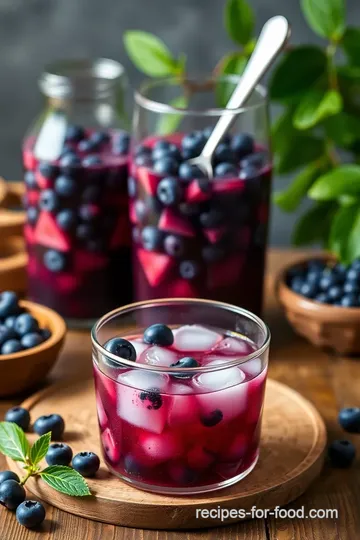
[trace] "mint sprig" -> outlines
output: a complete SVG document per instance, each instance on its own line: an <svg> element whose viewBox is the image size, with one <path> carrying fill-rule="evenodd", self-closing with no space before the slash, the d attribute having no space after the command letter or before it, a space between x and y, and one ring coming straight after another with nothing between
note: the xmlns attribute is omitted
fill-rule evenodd
<svg viewBox="0 0 360 540"><path fill-rule="evenodd" d="M70 467L62 466L51 466L41 470L39 464L46 455L50 445L51 439L51 432L45 434L38 438L31 447L22 429L14 423L6 422L0 422L0 452L6 456L14 460L23 464L23 469L26 470L26 475L22 478L20 483L24 485L30 477L36 476L40 478L54 489L62 493L72 496L86 496L91 495L89 488L84 479L79 473Z"/></svg>

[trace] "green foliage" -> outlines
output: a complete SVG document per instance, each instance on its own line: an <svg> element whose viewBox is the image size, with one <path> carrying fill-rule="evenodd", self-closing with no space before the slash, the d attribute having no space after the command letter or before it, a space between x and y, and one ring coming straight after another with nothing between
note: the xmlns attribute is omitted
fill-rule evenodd
<svg viewBox="0 0 360 540"><path fill-rule="evenodd" d="M275 194L274 199L281 209L287 212L296 211L305 199L312 200L312 205L297 222L293 232L293 242L297 245L320 243L331 250L344 262L349 262L360 254L360 181L360 28L346 26L346 9L345 0L301 0L300 4L305 19L314 32L324 40L323 46L308 44L289 47L273 71L269 85L270 98L282 106L282 112L272 125L272 141L275 169L278 174L295 173L293 180L287 188ZM214 74L241 74L255 46L254 31L255 21L253 12L247 0L227 0L224 11L224 22L228 34L237 47L220 59L214 70ZM175 58L164 44L154 36L140 32L125 33L125 45L129 55L140 70L153 77L173 74L184 76L186 72L186 61L183 56ZM216 86L216 95L219 106L225 106L230 96L234 85L219 81ZM161 133L168 133L177 128L179 119L175 113L171 118L165 117L161 122ZM342 163L342 155L339 149L347 151L346 164ZM344 52L343 58L335 53L340 49Z"/></svg>
<svg viewBox="0 0 360 540"><path fill-rule="evenodd" d="M29 455L30 447L23 430L14 423L8 422L0 422L0 452L16 461L27 463Z"/></svg>
<svg viewBox="0 0 360 540"><path fill-rule="evenodd" d="M31 448L30 453L30 459L33 465L37 465L46 455L50 445L51 437L51 432L48 432L40 437L36 440Z"/></svg>
<svg viewBox="0 0 360 540"><path fill-rule="evenodd" d="M62 466L50 466L39 473L42 479L52 488L62 493L73 496L86 496L91 494L87 485L83 477L76 471L70 467Z"/></svg>

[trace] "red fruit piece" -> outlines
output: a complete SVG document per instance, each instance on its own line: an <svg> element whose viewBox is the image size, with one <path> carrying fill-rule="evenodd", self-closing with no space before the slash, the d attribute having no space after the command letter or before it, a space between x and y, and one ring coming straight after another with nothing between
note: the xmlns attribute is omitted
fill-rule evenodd
<svg viewBox="0 0 360 540"><path fill-rule="evenodd" d="M30 170L34 170L37 164L37 160L35 156L31 150L25 148L23 151L23 160L24 168Z"/></svg>
<svg viewBox="0 0 360 540"><path fill-rule="evenodd" d="M214 455L208 451L200 445L196 445L187 453L187 461L190 467L194 469L200 470L205 469L213 463L215 459Z"/></svg>
<svg viewBox="0 0 360 540"><path fill-rule="evenodd" d="M130 225L128 217L124 212L118 216L118 219L112 236L110 242L110 248L114 249L120 246L127 246L131 245L131 236Z"/></svg>
<svg viewBox="0 0 360 540"><path fill-rule="evenodd" d="M242 192L245 188L245 182L239 179L229 179L227 180L215 181L213 184L213 190L217 193Z"/></svg>
<svg viewBox="0 0 360 540"><path fill-rule="evenodd" d="M31 276L38 277L39 275L39 266L37 258L35 256L31 255L28 259L27 270L28 275Z"/></svg>
<svg viewBox="0 0 360 540"><path fill-rule="evenodd" d="M185 280L180 278L178 279L174 279L168 284L167 289L167 293L169 297L192 298L194 298L198 296L197 292L189 280Z"/></svg>
<svg viewBox="0 0 360 540"><path fill-rule="evenodd" d="M191 224L185 219L168 208L163 210L158 225L158 229L189 237L195 236L195 232Z"/></svg>
<svg viewBox="0 0 360 540"><path fill-rule="evenodd" d="M33 206L37 205L39 198L39 192L31 190L27 192L27 201L29 205L33 205Z"/></svg>
<svg viewBox="0 0 360 540"><path fill-rule="evenodd" d="M135 224L139 223L138 222L138 219L137 219L135 203L134 201L130 201L129 204L129 217L131 222Z"/></svg>
<svg viewBox="0 0 360 540"><path fill-rule="evenodd" d="M69 293L75 290L79 287L79 283L76 277L72 274L65 273L67 274L58 274L57 277L57 282L59 289L59 291L61 291L68 294Z"/></svg>
<svg viewBox="0 0 360 540"><path fill-rule="evenodd" d="M35 231L35 239L38 244L61 251L69 251L71 247L69 239L66 234L59 229L53 216L50 212L42 211L39 216Z"/></svg>
<svg viewBox="0 0 360 540"><path fill-rule="evenodd" d="M121 453L119 445L118 440L120 436L117 431L117 440L115 440L114 436L111 430L108 427L102 434L101 436L104 452L107 458L114 464L118 462L120 458ZM119 430L120 422L117 426L117 430Z"/></svg>
<svg viewBox="0 0 360 540"><path fill-rule="evenodd" d="M147 279L152 286L156 286L160 284L166 277L170 271L174 264L174 260L167 255L148 251L141 249L137 249L137 255L141 264Z"/></svg>
<svg viewBox="0 0 360 540"><path fill-rule="evenodd" d="M224 260L214 264L209 267L209 276L208 274L209 287L213 288L222 287L226 287L240 283L240 276L244 261L244 256L240 254L237 254L230 256Z"/></svg>
<svg viewBox="0 0 360 540"><path fill-rule="evenodd" d="M104 268L108 262L108 258L101 254L87 251L83 250L80 250L75 253L74 257L75 261L75 267L77 271L82 272L86 272L90 270L95 270Z"/></svg>
<svg viewBox="0 0 360 540"><path fill-rule="evenodd" d="M24 235L26 240L28 244L34 244L35 242L35 235L33 227L32 227L28 224L24 226Z"/></svg>
<svg viewBox="0 0 360 540"><path fill-rule="evenodd" d="M209 200L211 196L211 188L207 191L203 191L200 186L198 180L193 180L188 186L186 191L186 195L185 197L187 202L200 202Z"/></svg>
<svg viewBox="0 0 360 540"><path fill-rule="evenodd" d="M36 183L37 181L37 186L42 190L51 188L53 184L52 180L48 178L46 178L39 172L41 171L36 171L35 173Z"/></svg>
<svg viewBox="0 0 360 540"><path fill-rule="evenodd" d="M220 240L223 235L225 231L225 227L219 227L221 228L213 229L204 229L203 231L208 240L212 243L216 243Z"/></svg>
<svg viewBox="0 0 360 540"><path fill-rule="evenodd" d="M146 193L155 196L158 184L160 181L160 177L157 176L145 167L137 167L136 174L137 178L143 187Z"/></svg>
<svg viewBox="0 0 360 540"><path fill-rule="evenodd" d="M170 431L159 434L144 432L141 436L139 441L141 450L145 456L150 461L149 465L163 462L180 456L183 450L183 446L180 438Z"/></svg>

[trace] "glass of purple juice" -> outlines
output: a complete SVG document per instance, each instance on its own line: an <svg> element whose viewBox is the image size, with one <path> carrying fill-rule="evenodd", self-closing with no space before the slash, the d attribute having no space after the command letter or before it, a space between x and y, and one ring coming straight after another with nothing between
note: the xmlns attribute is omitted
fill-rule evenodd
<svg viewBox="0 0 360 540"><path fill-rule="evenodd" d="M131 248L127 187L129 138L126 119L122 113L125 103L126 81L123 67L113 60L100 59L95 61L61 61L49 67L40 79L40 88L47 97L47 108L26 137L23 144L23 161L26 192L24 202L27 213L25 235L28 253L28 294L31 299L55 309L73 326L91 325L103 313L132 301Z"/></svg>
<svg viewBox="0 0 360 540"><path fill-rule="evenodd" d="M103 457L111 472L138 488L159 493L186 495L216 490L236 483L252 471L258 461L263 403L267 371L270 336L268 328L257 316L243 309L224 303L205 300L175 298L141 302L118 309L102 317L92 329L93 359L97 408Z"/></svg>
<svg viewBox="0 0 360 540"><path fill-rule="evenodd" d="M170 79L145 83L135 95L134 129L129 184L130 208L133 236L133 273L136 299L141 300L163 297L199 297L234 303L260 315L262 301L265 255L267 239L272 166L269 150L267 100L265 91L261 86L255 90L246 107L226 111L235 117L231 131L217 147L213 161L214 178L209 179L197 168L188 164L187 160L200 154L214 126L225 110L217 107L218 99L232 92L238 82L238 76L228 76L211 81ZM181 108L176 106L182 96Z"/></svg>

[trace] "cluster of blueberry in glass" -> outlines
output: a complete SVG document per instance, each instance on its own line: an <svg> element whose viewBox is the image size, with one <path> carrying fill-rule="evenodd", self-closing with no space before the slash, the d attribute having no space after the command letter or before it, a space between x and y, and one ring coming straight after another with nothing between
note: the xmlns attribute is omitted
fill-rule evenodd
<svg viewBox="0 0 360 540"><path fill-rule="evenodd" d="M13 291L5 291L0 294L0 355L12 354L35 347L47 340L51 335L50 331L46 328L41 328L37 319L20 306L18 296Z"/></svg>
<svg viewBox="0 0 360 540"><path fill-rule="evenodd" d="M290 287L293 291L317 302L350 308L351 307L360 307L360 259L356 259L351 265L347 266L340 264L328 264L320 260L315 260L309 261L305 267L295 267L288 273L287 282Z"/></svg>
<svg viewBox="0 0 360 540"><path fill-rule="evenodd" d="M335 440L329 445L328 454L331 465L338 468L346 468L351 466L355 459L356 455L356 449L352 442L345 440ZM354 434L360 434L360 408L354 407L343 408L339 413L338 420L340 425L346 432Z"/></svg>

